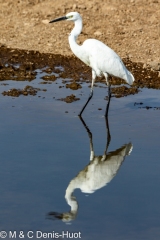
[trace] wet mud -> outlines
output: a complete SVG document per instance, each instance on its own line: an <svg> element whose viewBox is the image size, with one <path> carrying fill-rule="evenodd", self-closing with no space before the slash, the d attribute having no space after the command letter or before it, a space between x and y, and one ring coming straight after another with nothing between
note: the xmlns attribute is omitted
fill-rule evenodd
<svg viewBox="0 0 160 240"><path fill-rule="evenodd" d="M37 73L37 69L41 69L44 74L41 84L51 84L61 77L63 85L58 88L66 87L75 90L82 88L81 83L86 82L91 84L91 69L74 56L66 56L43 53L36 51L30 51L15 49L11 49L1 45L0 50L0 80L2 85L4 80L27 81L33 81L36 77ZM128 69L131 71L135 78L135 82L132 86L126 85L123 80L112 77L111 76L109 80L112 86L112 95L118 98L133 94L137 94L140 90L140 89L145 87L155 89L160 89L160 72L152 69L151 66L145 64L132 62L128 57L123 60ZM35 95L39 89L35 89L27 85L24 89L11 89L7 92L1 93L5 96L18 96L22 94L26 96L31 95ZM68 103L78 100L80 98L76 98L74 94L70 94L72 95L59 99ZM106 84L105 79L102 77L96 79L96 83Z"/></svg>
<svg viewBox="0 0 160 240"><path fill-rule="evenodd" d="M80 98L75 98L77 97L73 94L72 94L68 96L67 96L64 98L59 99L57 100L65 101L67 103L71 103L75 101L80 100Z"/></svg>
<svg viewBox="0 0 160 240"><path fill-rule="evenodd" d="M119 98L122 97L122 92L123 94L123 96L125 96L133 94L133 95L139 92L140 91L137 87L133 87L129 88L125 86L119 86L121 87L112 88L112 93L115 97Z"/></svg>
<svg viewBox="0 0 160 240"><path fill-rule="evenodd" d="M69 84L66 84L66 88L71 88L69 89L76 90L81 88L83 87L79 84L75 82L73 82Z"/></svg>
<svg viewBox="0 0 160 240"><path fill-rule="evenodd" d="M2 93L4 96L8 96L19 97L21 95L27 96L30 95L34 96L36 95L38 91L46 91L46 89L34 88L31 86L27 85L24 89L16 89L14 88L7 91L3 91Z"/></svg>

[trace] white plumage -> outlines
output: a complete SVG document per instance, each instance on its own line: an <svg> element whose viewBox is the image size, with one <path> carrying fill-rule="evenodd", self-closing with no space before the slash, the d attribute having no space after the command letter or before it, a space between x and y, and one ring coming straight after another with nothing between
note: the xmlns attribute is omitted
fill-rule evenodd
<svg viewBox="0 0 160 240"><path fill-rule="evenodd" d="M120 57L110 48L103 43L95 39L87 39L81 46L77 44L76 40L79 34L81 33L82 29L82 18L78 12L71 12L66 15L66 16L50 21L50 23L63 20L74 21L75 25L69 36L69 41L70 47L72 51L79 59L92 68L92 76L91 93L86 103L82 109L79 115L81 115L93 95L93 88L96 77L97 76L99 76L104 75L106 82L108 86L108 95L109 99L107 108L106 109L106 117L108 113L110 99L111 95L109 82L108 80L108 76L114 76L123 79L129 84L131 85L134 81L134 77L133 76L128 70L125 66Z"/></svg>

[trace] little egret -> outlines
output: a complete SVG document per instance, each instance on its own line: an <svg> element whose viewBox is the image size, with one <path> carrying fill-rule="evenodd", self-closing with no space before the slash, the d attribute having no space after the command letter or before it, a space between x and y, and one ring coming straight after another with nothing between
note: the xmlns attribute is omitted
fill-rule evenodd
<svg viewBox="0 0 160 240"><path fill-rule="evenodd" d="M125 66L120 57L110 48L103 43L95 39L89 39L85 40L83 44L81 46L77 44L76 40L79 34L81 33L82 29L82 19L81 15L77 12L70 12L65 16L58 18L55 19L49 22L51 23L64 20L70 21L74 21L75 25L69 36L69 41L70 47L73 53L84 63L92 68L92 78L91 91L88 99L79 114L80 117L82 113L93 95L93 88L96 77L104 75L108 88L108 103L106 109L105 116L109 115L108 114L109 107L111 95L110 85L108 79L109 76L112 76L120 78L126 81L130 86L134 82L134 78L132 74L128 70Z"/></svg>

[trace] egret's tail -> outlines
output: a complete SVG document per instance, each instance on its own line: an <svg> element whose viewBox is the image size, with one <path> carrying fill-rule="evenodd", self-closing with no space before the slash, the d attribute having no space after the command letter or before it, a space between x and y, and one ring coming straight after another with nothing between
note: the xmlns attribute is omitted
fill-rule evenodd
<svg viewBox="0 0 160 240"><path fill-rule="evenodd" d="M126 155L130 155L132 151L133 147L132 143L128 143L126 146Z"/></svg>
<svg viewBox="0 0 160 240"><path fill-rule="evenodd" d="M133 74L132 76L131 72L128 71L127 74L127 80L128 84L132 85L134 81L135 80Z"/></svg>

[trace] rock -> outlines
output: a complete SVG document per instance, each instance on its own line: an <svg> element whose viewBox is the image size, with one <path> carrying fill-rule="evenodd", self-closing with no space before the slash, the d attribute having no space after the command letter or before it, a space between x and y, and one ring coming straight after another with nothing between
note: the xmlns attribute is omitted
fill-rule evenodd
<svg viewBox="0 0 160 240"><path fill-rule="evenodd" d="M101 36L103 34L99 31L97 31L93 33L95 34L93 35L97 36Z"/></svg>
<svg viewBox="0 0 160 240"><path fill-rule="evenodd" d="M66 88L69 88L73 90L78 90L76 89L82 88L81 85L75 82L74 82L70 84L66 84Z"/></svg>
<svg viewBox="0 0 160 240"><path fill-rule="evenodd" d="M49 22L49 20L45 19L46 20L42 20L43 25L44 24L48 24Z"/></svg>
<svg viewBox="0 0 160 240"><path fill-rule="evenodd" d="M42 77L43 80L48 81L54 81L58 78L54 75L46 75Z"/></svg>
<svg viewBox="0 0 160 240"><path fill-rule="evenodd" d="M73 4L73 9L74 11L77 7L77 5L75 4Z"/></svg>
<svg viewBox="0 0 160 240"><path fill-rule="evenodd" d="M147 68L147 64L145 62L143 65L143 69Z"/></svg>
<svg viewBox="0 0 160 240"><path fill-rule="evenodd" d="M84 5L78 5L79 10L80 9L84 9L82 10L86 9L86 6Z"/></svg>
<svg viewBox="0 0 160 240"><path fill-rule="evenodd" d="M80 100L80 99L75 97L75 95L71 94L70 96L66 96L66 98L62 98L58 100L65 101L67 103L71 103L75 101Z"/></svg>
<svg viewBox="0 0 160 240"><path fill-rule="evenodd" d="M150 66L153 70L158 71L160 70L160 63L156 62L157 61L153 61L149 63Z"/></svg>

